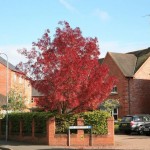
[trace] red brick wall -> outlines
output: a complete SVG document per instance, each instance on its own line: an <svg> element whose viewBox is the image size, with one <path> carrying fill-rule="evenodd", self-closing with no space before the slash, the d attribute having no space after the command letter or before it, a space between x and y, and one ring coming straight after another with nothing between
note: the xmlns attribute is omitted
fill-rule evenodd
<svg viewBox="0 0 150 150"><path fill-rule="evenodd" d="M131 90L130 94L131 100L131 114L140 114L144 113L146 114L150 114L150 80L134 79L129 82L131 82L130 86L131 84Z"/></svg>
<svg viewBox="0 0 150 150"><path fill-rule="evenodd" d="M0 94L6 96L6 91L7 77L7 68L3 65L0 63ZM8 81L9 81L8 85L8 89L10 89L11 85L10 84L11 75L10 72L11 72L8 68L8 77L9 77Z"/></svg>
<svg viewBox="0 0 150 150"><path fill-rule="evenodd" d="M117 79L118 80L116 85L118 90L119 91L115 94L110 94L110 96L106 99L118 99L120 104L119 111L119 117L121 117L127 114L129 114L129 105L128 100L129 102L128 87L128 80L123 74L120 70L116 63L115 62L112 58L109 53L108 53L103 62L103 64L106 64L109 68L110 72L109 70L110 75L115 76Z"/></svg>
<svg viewBox="0 0 150 150"><path fill-rule="evenodd" d="M39 144L47 144L53 146L87 146L106 145L114 145L114 122L113 118L109 118L107 121L108 133L107 135L92 135L92 139L89 134L84 134L84 132L83 130L79 130L78 129L77 134L70 134L70 142L69 142L67 134L55 134L55 120L56 119L52 118L47 121L47 136L43 137L36 137L34 134L34 119L32 122L32 131L31 135L25 136L22 131L23 131L23 123L24 122L20 121L20 130L19 135L13 135L11 132L11 131L13 127L10 121L9 124L8 140L24 141ZM84 120L80 118L77 122L77 125L84 125ZM5 137L5 135L2 135L1 129L0 132L0 139L6 138ZM1 119L0 121L0 130L1 128Z"/></svg>
<svg viewBox="0 0 150 150"><path fill-rule="evenodd" d="M8 94L11 88L15 89L15 88L21 92L26 99L27 101L25 102L28 104L25 105L28 105L29 102L30 104L31 96L31 87L29 83L30 82L24 79L22 79L22 83L20 85L19 80L19 76L16 75L20 75L19 74L9 69L8 70ZM7 67L0 63L0 96L1 102L0 100L0 105L4 105L6 102L6 97L7 91L6 93L7 77ZM14 75L18 76L17 77L16 81L14 81ZM1 103L2 99L5 102Z"/></svg>
<svg viewBox="0 0 150 150"><path fill-rule="evenodd" d="M85 135L83 130L78 130L77 134L70 134L70 146L88 146L93 145L91 146L102 145L114 145L114 122L113 118L109 118L107 122L108 124L108 134L106 135L92 135L92 142L90 142L90 135ZM48 140L48 145L57 146L65 146L69 145L68 140L68 136L66 135L55 134L55 119L53 118L54 119L50 119L48 125L48 133L49 131ZM83 125L83 120L81 119L79 119L77 123L79 125Z"/></svg>

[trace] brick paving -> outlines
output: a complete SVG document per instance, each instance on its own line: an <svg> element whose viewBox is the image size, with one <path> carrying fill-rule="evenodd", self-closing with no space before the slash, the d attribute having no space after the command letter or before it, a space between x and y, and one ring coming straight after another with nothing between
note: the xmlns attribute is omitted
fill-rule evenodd
<svg viewBox="0 0 150 150"><path fill-rule="evenodd" d="M115 145L113 146L106 146L82 147L71 147L57 146L39 145L35 145L19 142L8 141L7 143L4 141L0 141L0 150L78 150L82 149L89 150L87 149L98 150L132 150L150 150L150 136L146 136L132 135L115 135Z"/></svg>

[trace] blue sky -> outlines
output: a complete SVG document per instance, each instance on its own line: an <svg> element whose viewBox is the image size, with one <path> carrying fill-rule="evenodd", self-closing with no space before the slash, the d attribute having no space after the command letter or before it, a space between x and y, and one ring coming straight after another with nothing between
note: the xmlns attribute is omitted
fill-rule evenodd
<svg viewBox="0 0 150 150"><path fill-rule="evenodd" d="M70 23L71 27L80 27L84 37L97 37L99 41L101 56L99 57L104 57L108 51L113 52L126 52L133 51L150 47L150 16L148 16L150 13L149 5L150 7L150 0L0 0L0 52L7 53L10 62L15 65L23 59L20 54L17 53L17 49L25 48L30 49L32 42L36 42L38 38L40 38L46 29L50 29L52 38L59 21L65 20Z"/></svg>

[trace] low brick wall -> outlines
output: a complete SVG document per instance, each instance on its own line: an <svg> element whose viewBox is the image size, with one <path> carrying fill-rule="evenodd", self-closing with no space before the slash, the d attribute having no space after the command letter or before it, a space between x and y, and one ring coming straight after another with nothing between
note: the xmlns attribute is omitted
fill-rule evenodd
<svg viewBox="0 0 150 150"><path fill-rule="evenodd" d="M35 144L45 144L49 143L47 141L47 135L43 136L44 135L35 135L35 128L34 119L32 122L32 133L31 131L30 135L24 135L23 132L23 123L24 122L20 121L19 128L19 132L17 133L13 133L12 130L13 126L11 121L9 121L8 132L8 140L24 142L27 142ZM2 133L2 123L0 119L0 139L5 139L6 135L3 131L3 135Z"/></svg>
<svg viewBox="0 0 150 150"><path fill-rule="evenodd" d="M92 135L92 137L90 137L90 134L84 134L84 130L79 130L78 129L77 134L70 134L70 146L91 146L108 145L114 145L114 122L113 118L109 118L107 121L108 127L108 134L106 135ZM69 139L68 135L65 135L55 134L55 119L53 118L49 120L48 127L48 134L49 132L48 141L48 145L56 146L60 145L61 146L68 146L69 144L68 137ZM77 125L82 126L84 125L84 121L83 119L78 119L77 124Z"/></svg>
<svg viewBox="0 0 150 150"><path fill-rule="evenodd" d="M32 143L37 144L46 144L52 146L69 146L69 143L71 147L72 146L95 146L110 145L114 145L114 120L113 118L109 118L107 121L108 129L108 134L106 135L92 135L92 137L91 138L90 134L84 134L84 130L77 130L77 134L70 134L70 143L69 141L69 135L65 134L55 134L55 118L50 118L47 122L47 134L44 136L35 136L35 132L34 134L35 129L34 124L34 119L32 122L32 131L31 135L23 135L22 130L23 132L23 125L21 121L20 122L20 133L19 131L18 135L14 135L11 133L12 125L11 127L11 122L9 122L8 139L8 140L23 141ZM77 121L77 125L79 126L83 126L84 124L84 120L80 118ZM4 139L6 135L2 134L1 130L0 131L0 139ZM1 121L0 123L0 129L1 129L2 129L1 126Z"/></svg>

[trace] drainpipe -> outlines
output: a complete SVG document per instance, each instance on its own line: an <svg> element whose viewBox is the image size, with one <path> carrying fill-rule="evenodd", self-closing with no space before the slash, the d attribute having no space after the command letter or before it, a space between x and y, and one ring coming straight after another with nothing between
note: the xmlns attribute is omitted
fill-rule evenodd
<svg viewBox="0 0 150 150"><path fill-rule="evenodd" d="M126 78L128 79L128 99L129 107L128 112L130 116L131 113L131 103L130 90L130 77Z"/></svg>

